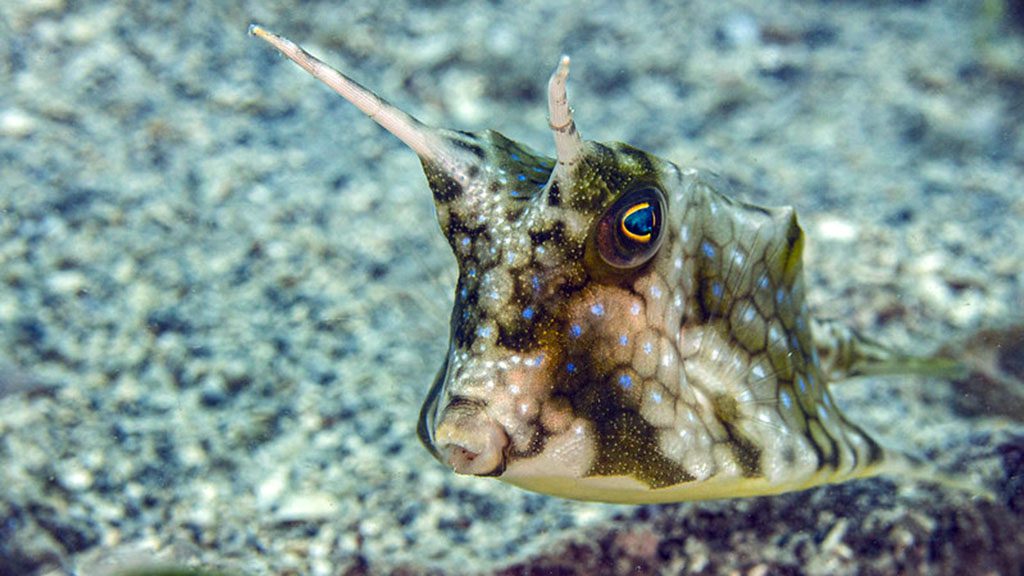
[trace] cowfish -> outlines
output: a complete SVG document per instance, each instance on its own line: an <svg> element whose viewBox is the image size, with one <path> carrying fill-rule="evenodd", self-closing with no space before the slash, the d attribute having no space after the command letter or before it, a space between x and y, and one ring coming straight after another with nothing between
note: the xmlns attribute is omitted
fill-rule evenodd
<svg viewBox="0 0 1024 576"><path fill-rule="evenodd" d="M913 371L929 367L837 323L814 320L808 311L802 268L803 232L792 207L767 208L731 198L722 179L711 172L681 166L627 144L583 141L566 98L570 58L563 56L547 85L548 113L556 151L553 158L491 130L472 133L427 126L279 35L253 24L248 29L350 102L419 155L433 197L438 223L458 263L448 351L422 406L417 434L436 459L459 474L493 477L524 489L571 499L624 503L656 503L775 494L914 468L913 458L886 448L845 416L833 399L829 381L860 374Z"/></svg>

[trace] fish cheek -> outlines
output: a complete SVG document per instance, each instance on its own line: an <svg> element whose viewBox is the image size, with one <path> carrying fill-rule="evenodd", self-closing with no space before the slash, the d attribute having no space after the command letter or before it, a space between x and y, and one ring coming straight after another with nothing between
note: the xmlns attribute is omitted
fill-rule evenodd
<svg viewBox="0 0 1024 576"><path fill-rule="evenodd" d="M566 309L568 339L565 343L566 378L557 381L553 396L567 402L575 418L586 425L579 428L593 447L584 476L624 476L634 478L654 489L693 479L679 464L665 457L660 449L658 429L641 414L641 404L649 388L660 385L651 374L644 377L635 370L634 362L636 355L651 335L643 313L642 299L631 291L617 286L593 285L581 292Z"/></svg>

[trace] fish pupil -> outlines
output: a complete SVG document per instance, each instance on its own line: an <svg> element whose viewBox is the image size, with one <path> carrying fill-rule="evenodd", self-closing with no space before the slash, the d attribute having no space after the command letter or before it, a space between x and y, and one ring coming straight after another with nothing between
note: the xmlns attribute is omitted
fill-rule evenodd
<svg viewBox="0 0 1024 576"><path fill-rule="evenodd" d="M653 207L647 202L642 202L631 207L623 216L621 222L621 231L631 240L644 243L650 242L652 236L656 225L655 215Z"/></svg>

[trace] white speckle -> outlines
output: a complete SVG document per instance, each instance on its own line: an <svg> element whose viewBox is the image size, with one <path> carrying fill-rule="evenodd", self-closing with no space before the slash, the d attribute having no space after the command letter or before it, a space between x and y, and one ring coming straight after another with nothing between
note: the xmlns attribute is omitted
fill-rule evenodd
<svg viewBox="0 0 1024 576"><path fill-rule="evenodd" d="M582 424L578 424L574 427L574 431L575 435L579 436L583 436L585 432L585 428Z"/></svg>
<svg viewBox="0 0 1024 576"><path fill-rule="evenodd" d="M73 492L79 492L87 490L93 485L94 481L93 475L88 469L77 466L72 466L60 476L60 481L64 487Z"/></svg>
<svg viewBox="0 0 1024 576"><path fill-rule="evenodd" d="M762 365L758 364L751 369L752 374L759 379L763 379L765 376L765 371Z"/></svg>
<svg viewBox="0 0 1024 576"><path fill-rule="evenodd" d="M683 307L683 302L682 297L680 294L676 294L673 300L673 304L675 308L680 309Z"/></svg>
<svg viewBox="0 0 1024 576"><path fill-rule="evenodd" d="M19 138L28 136L36 130L37 123L32 116L19 109L8 109L0 113L0 135L8 137Z"/></svg>
<svg viewBox="0 0 1024 576"><path fill-rule="evenodd" d="M513 355L511 358L511 362L514 364L519 364L521 361L521 357L518 355Z"/></svg>
<svg viewBox="0 0 1024 576"><path fill-rule="evenodd" d="M513 395L518 395L520 392L520 388L517 384L513 384L509 386L509 393Z"/></svg>
<svg viewBox="0 0 1024 576"><path fill-rule="evenodd" d="M732 251L732 260L735 265L739 266L743 266L745 262L745 255L740 251L734 248Z"/></svg>
<svg viewBox="0 0 1024 576"><path fill-rule="evenodd" d="M743 315L743 320L746 322L750 322L754 320L755 316L755 311L753 307L748 307L745 311Z"/></svg>
<svg viewBox="0 0 1024 576"><path fill-rule="evenodd" d="M498 300L500 299L499 294L496 290L492 290L489 295L489 297L493 300Z"/></svg>
<svg viewBox="0 0 1024 576"><path fill-rule="evenodd" d="M633 316L636 316L640 314L641 308L640 304L637 302L635 302L631 305L630 312Z"/></svg>
<svg viewBox="0 0 1024 576"><path fill-rule="evenodd" d="M673 360L673 359L671 355L666 353L662 357L662 358L661 362L664 367L670 367Z"/></svg>
<svg viewBox="0 0 1024 576"><path fill-rule="evenodd" d="M660 298L662 295L662 291L660 287L656 285L652 285L650 289L651 295L655 298Z"/></svg>
<svg viewBox="0 0 1024 576"><path fill-rule="evenodd" d="M647 354L651 354L653 351L653 346L651 342L645 342L642 347L643 351Z"/></svg>
<svg viewBox="0 0 1024 576"><path fill-rule="evenodd" d="M524 402L519 405L519 411L521 415L525 416L528 412L530 407L529 403Z"/></svg>
<svg viewBox="0 0 1024 576"><path fill-rule="evenodd" d="M653 391L651 394L651 398L654 403L659 404L661 403L663 398L662 397L661 393L657 391Z"/></svg>
<svg viewBox="0 0 1024 576"><path fill-rule="evenodd" d="M683 262L682 258L678 257L674 260L674 268L678 270L683 268Z"/></svg>
<svg viewBox="0 0 1024 576"><path fill-rule="evenodd" d="M683 225L680 230L680 237L684 242L688 242L690 237L690 231L688 225Z"/></svg>
<svg viewBox="0 0 1024 576"><path fill-rule="evenodd" d="M827 216L820 219L816 227L816 236L837 242L846 243L856 240L858 234L858 230L855 225L848 221L835 217Z"/></svg>

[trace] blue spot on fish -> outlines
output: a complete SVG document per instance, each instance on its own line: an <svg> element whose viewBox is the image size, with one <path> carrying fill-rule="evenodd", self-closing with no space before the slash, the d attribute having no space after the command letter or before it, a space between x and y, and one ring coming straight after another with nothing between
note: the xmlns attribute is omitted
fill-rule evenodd
<svg viewBox="0 0 1024 576"><path fill-rule="evenodd" d="M633 383L631 378L628 374L624 374L620 376L619 381L620 386L624 389L627 390L631 388Z"/></svg>
<svg viewBox="0 0 1024 576"><path fill-rule="evenodd" d="M716 252L715 247L711 244L706 241L701 243L701 249L704 255L709 258L714 258Z"/></svg>
<svg viewBox="0 0 1024 576"><path fill-rule="evenodd" d="M628 336L624 334L619 336L619 341L620 345L624 346L628 344Z"/></svg>
<svg viewBox="0 0 1024 576"><path fill-rule="evenodd" d="M724 291L723 287L721 283L716 281L712 283L712 293L716 299L720 299L722 296Z"/></svg>
<svg viewBox="0 0 1024 576"><path fill-rule="evenodd" d="M593 315L598 316L602 316L604 313L604 308L602 304L598 303L592 305L590 309Z"/></svg>
<svg viewBox="0 0 1024 576"><path fill-rule="evenodd" d="M787 390L783 389L779 393L779 399L783 406L787 409L791 409L792 405L792 398L790 394Z"/></svg>
<svg viewBox="0 0 1024 576"><path fill-rule="evenodd" d="M576 372L576 367L574 363L570 362L566 364L566 368L567 372L571 374Z"/></svg>
<svg viewBox="0 0 1024 576"><path fill-rule="evenodd" d="M581 335L582 331L580 324L573 324L570 328L570 334L573 338L577 338Z"/></svg>
<svg viewBox="0 0 1024 576"><path fill-rule="evenodd" d="M526 307L522 312L522 317L525 319L530 320L533 318L534 314L534 309L531 307Z"/></svg>

